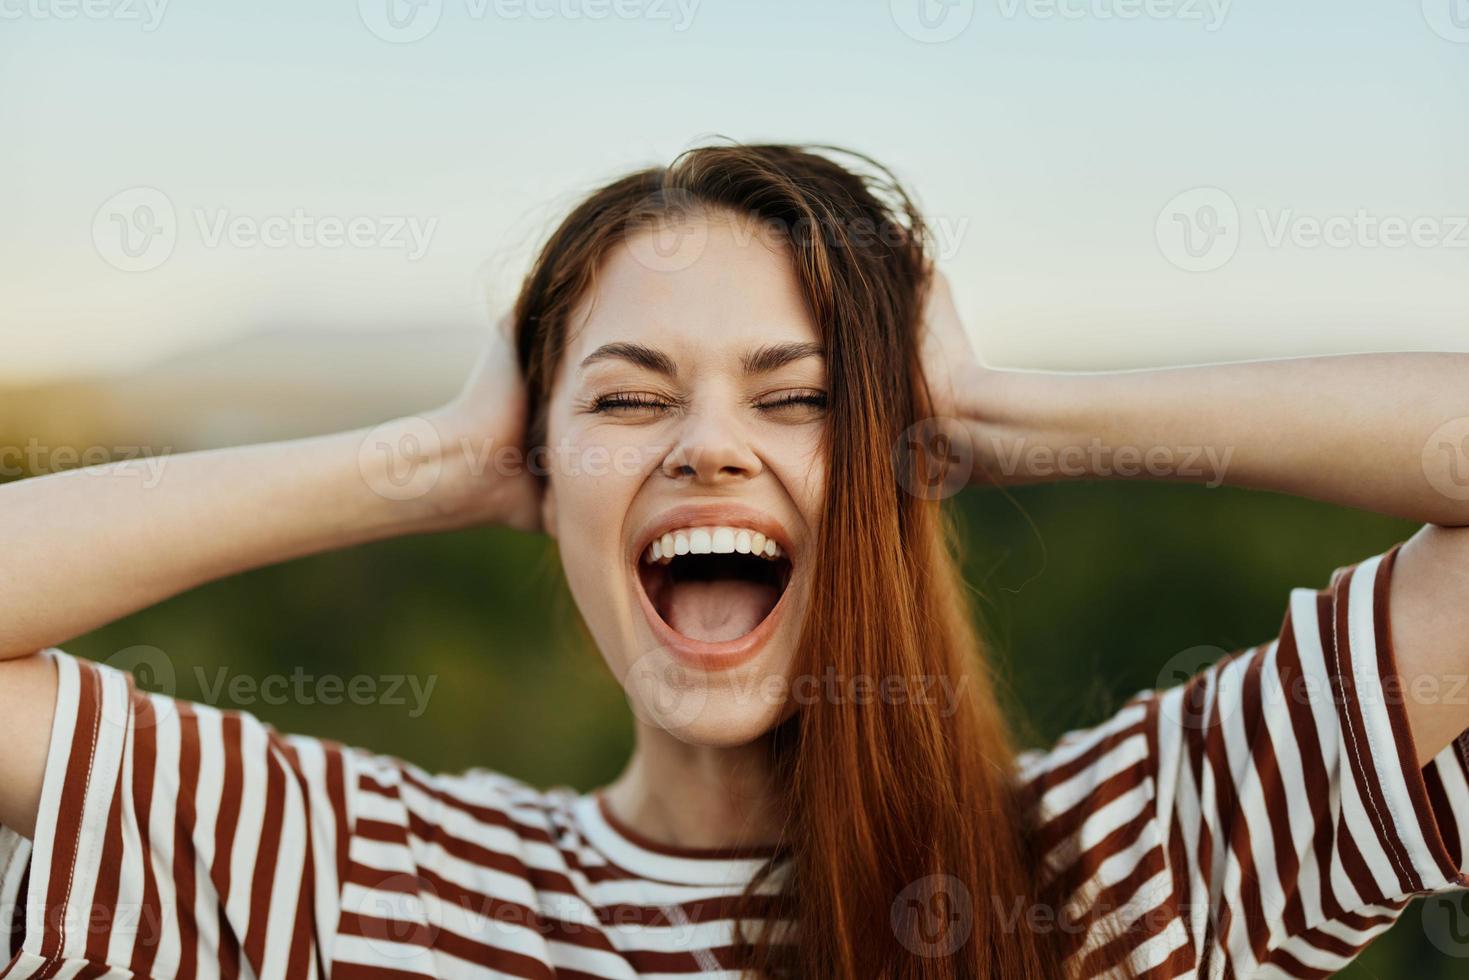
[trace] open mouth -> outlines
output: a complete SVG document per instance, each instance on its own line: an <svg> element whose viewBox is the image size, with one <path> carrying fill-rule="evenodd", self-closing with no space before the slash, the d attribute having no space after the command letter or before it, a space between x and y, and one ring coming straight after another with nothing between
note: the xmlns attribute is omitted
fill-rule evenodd
<svg viewBox="0 0 1469 980"><path fill-rule="evenodd" d="M652 610L675 635L701 643L727 644L752 635L772 616L789 584L793 566L784 548L765 534L748 528L725 526L699 526L675 528L654 538L641 552L638 564L639 578Z"/></svg>

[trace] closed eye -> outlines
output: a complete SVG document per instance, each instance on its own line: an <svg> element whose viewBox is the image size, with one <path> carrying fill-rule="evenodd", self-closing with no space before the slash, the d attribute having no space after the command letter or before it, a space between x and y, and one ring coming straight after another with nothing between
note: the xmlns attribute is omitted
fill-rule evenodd
<svg viewBox="0 0 1469 980"><path fill-rule="evenodd" d="M613 392L593 398L587 409L590 413L623 417L658 413L675 407L671 400L648 392Z"/></svg>
<svg viewBox="0 0 1469 980"><path fill-rule="evenodd" d="M825 391L813 389L803 389L774 393L756 401L755 407L763 413L781 420L798 421L824 414L828 406L828 397Z"/></svg>
<svg viewBox="0 0 1469 980"><path fill-rule="evenodd" d="M615 391L593 397L586 405L585 410L589 413L623 418L656 415L680 407L677 399L644 391ZM756 399L753 403L755 410L781 421L801 421L824 414L828 406L827 392L816 389L802 389L772 393Z"/></svg>

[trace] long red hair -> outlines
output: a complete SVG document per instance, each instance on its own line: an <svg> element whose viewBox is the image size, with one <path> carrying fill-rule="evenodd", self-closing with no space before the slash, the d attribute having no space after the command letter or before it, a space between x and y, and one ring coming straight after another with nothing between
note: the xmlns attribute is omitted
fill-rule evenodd
<svg viewBox="0 0 1469 980"><path fill-rule="evenodd" d="M957 694L957 702L838 704L819 699L799 709L770 739L789 805L787 874L777 910L795 921L795 942L783 942L773 927L745 937L751 972L789 978L1049 978L1062 976L1062 934L1027 928L1027 914L1042 898L1014 777L1012 744L982 657L940 504L905 488L926 459L902 451L904 434L932 412L919 357L919 326L932 272L922 216L891 173L871 160L842 150L775 145L715 145L686 151L669 166L633 172L589 195L553 232L525 281L513 313L518 355L530 396L532 445L544 436L544 408L566 337L566 323L610 251L637 231L690 211L723 211L755 220L788 243L801 288L826 350L830 405L826 430L827 488L815 555L810 604L794 669L797 677L936 679Z"/></svg>

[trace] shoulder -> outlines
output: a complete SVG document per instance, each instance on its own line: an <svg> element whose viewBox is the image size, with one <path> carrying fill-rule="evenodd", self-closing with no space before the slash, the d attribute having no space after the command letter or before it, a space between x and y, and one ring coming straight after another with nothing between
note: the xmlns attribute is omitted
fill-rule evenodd
<svg viewBox="0 0 1469 980"><path fill-rule="evenodd" d="M1292 588L1276 637L1215 659L1166 665L1159 679L1176 683L1136 693L1103 723L1066 734L1052 748L1018 755L1017 777L1043 878L1089 910L1088 942L1120 940L1134 967L1152 967L1154 955L1197 965L1215 957L1243 976L1282 957L1306 954L1339 970L1376 934L1365 934L1341 948L1317 949L1318 927L1388 910L1395 916L1411 897L1469 885L1463 862L1469 851L1469 734L1422 768L1416 763L1405 716L1405 697L1384 612L1396 548L1333 572L1324 588ZM1284 910L1277 926L1248 913L1263 904ZM1324 873L1335 866L1353 869L1348 881Z"/></svg>
<svg viewBox="0 0 1469 980"><path fill-rule="evenodd" d="M477 768L451 773L434 773L403 759L359 749L347 750L347 765L352 781L354 809L367 820L422 821L433 827L445 822L468 821L499 828L523 837L547 839L569 820L578 794L568 787L541 788L493 769Z"/></svg>

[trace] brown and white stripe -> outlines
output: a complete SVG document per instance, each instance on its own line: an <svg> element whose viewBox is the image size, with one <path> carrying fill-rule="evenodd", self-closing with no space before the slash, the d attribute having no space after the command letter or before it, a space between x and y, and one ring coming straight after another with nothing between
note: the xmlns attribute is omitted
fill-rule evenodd
<svg viewBox="0 0 1469 980"><path fill-rule="evenodd" d="M1388 630L1386 597L1396 549L1336 573L1327 590L1294 589L1280 635L1270 643L1239 652L1173 690L1140 693L1103 726L1065 736L1049 753L1022 756L1022 772L1049 870L1089 926L1076 950L1086 976L1113 970L1143 977L1321 977L1339 970L1394 921L1412 897L1469 886L1469 731L1420 772L1415 763Z"/></svg>
<svg viewBox="0 0 1469 980"><path fill-rule="evenodd" d="M396 760L314 739L281 736L252 717L138 692L126 674L52 650L61 685L35 844L0 827L0 939L10 957L0 977L388 977L655 978L740 976L735 918L773 915L779 873L762 888L763 907L741 906L737 897L771 853L682 851L657 845L620 826L595 796L535 789L486 770L435 776ZM1403 706L1382 683L1395 672L1385 612L1394 550L1336 574L1325 591L1294 590L1279 638L1229 657L1175 690L1139 693L1108 721L1021 758L1020 780L1046 861L1044 872L1082 915L1073 954L1084 976L1318 977L1337 971L1396 919L1412 896L1469 886L1469 733L1421 771L1414 765Z"/></svg>

